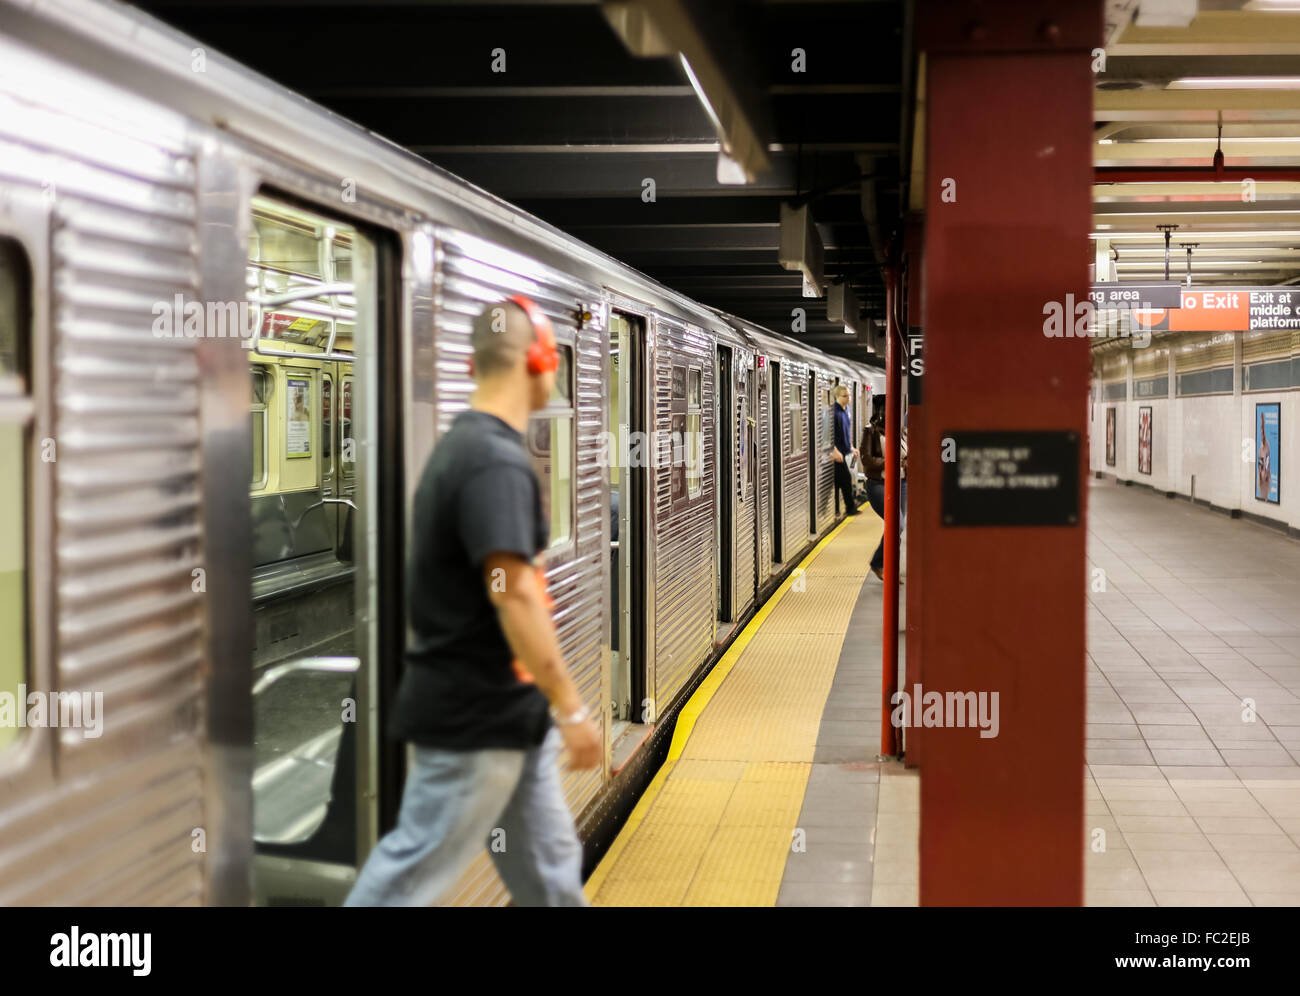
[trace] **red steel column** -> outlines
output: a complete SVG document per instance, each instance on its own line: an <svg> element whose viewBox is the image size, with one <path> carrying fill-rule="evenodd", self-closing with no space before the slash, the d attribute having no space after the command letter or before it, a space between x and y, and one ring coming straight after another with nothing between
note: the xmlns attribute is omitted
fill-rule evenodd
<svg viewBox="0 0 1300 996"><path fill-rule="evenodd" d="M881 755L894 756L900 752L898 732L890 721L891 703L897 689L899 613L899 494L900 442L899 427L901 407L901 353L896 317L899 295L899 266L892 246L886 266L886 417L884 491L882 637L882 700Z"/></svg>
<svg viewBox="0 0 1300 996"><path fill-rule="evenodd" d="M921 905L1077 905L1083 903L1084 813L1085 555L1084 493L1079 495L1078 522L1060 526L999 525L944 526L941 517L942 440L951 433L978 430L1075 432L1079 441L1079 489L1086 487L1085 404L1089 373L1089 340L1045 336L1046 305L1086 300L1093 178L1091 51L1101 46L1101 0L929 0L918 12L919 45L926 50L925 412L923 437L909 439L910 462L926 461L925 480L936 482L913 504L912 515L925 515L926 538L919 567L926 588L921 623L925 692L998 693L998 735L982 739L980 730L937 725L924 728L925 762L921 778L920 899Z"/></svg>
<svg viewBox="0 0 1300 996"><path fill-rule="evenodd" d="M921 624L925 576L921 569L928 519L914 514L919 493L936 485L925 477L926 461L909 459L905 513L907 541L906 557L907 573L903 591L906 637L902 685L905 689L923 683ZM919 401L911 388L914 376L923 381L924 354L912 351L912 337L924 331L923 295L923 218L915 213L908 216L905 225L906 306L905 321L907 334L903 359L909 385L906 427L910 446L925 433L925 409L923 388ZM905 768L919 767L924 753L924 729L912 726L905 734Z"/></svg>

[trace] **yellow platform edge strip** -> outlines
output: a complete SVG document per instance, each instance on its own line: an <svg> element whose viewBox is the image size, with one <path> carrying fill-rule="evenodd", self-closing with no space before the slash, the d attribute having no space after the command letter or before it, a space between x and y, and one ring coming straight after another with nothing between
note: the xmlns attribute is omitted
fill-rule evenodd
<svg viewBox="0 0 1300 996"><path fill-rule="evenodd" d="M666 761L657 772L638 801L618 835L586 883L584 890L589 902L593 900L663 786L684 749L697 720L771 612L775 609L795 581L828 545L852 520L846 517L825 535L790 573L755 614L679 711Z"/></svg>

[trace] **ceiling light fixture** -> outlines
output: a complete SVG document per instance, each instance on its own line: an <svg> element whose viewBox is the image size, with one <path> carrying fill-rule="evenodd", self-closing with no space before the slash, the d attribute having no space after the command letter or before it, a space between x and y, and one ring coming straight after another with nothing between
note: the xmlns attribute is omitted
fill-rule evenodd
<svg viewBox="0 0 1300 996"><path fill-rule="evenodd" d="M1191 77L1176 79L1167 84L1167 90L1300 90L1300 77L1292 76L1262 76L1258 77ZM1300 11L1300 4L1295 8Z"/></svg>

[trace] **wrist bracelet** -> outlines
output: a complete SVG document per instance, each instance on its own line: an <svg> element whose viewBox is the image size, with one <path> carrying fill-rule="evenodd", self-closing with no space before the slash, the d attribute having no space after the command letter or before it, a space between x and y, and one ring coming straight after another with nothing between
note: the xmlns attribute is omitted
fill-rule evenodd
<svg viewBox="0 0 1300 996"><path fill-rule="evenodd" d="M586 706L584 705L575 712L567 716L562 716L553 705L550 709L550 715L554 722L559 726L568 726L577 724L582 722L589 718L590 713Z"/></svg>

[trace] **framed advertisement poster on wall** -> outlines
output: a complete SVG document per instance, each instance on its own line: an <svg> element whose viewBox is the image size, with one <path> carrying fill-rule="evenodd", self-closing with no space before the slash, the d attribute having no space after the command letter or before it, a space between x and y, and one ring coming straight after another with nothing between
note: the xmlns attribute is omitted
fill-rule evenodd
<svg viewBox="0 0 1300 996"><path fill-rule="evenodd" d="M304 458L311 456L311 419L313 410L311 400L311 379L304 377L291 377L286 377L286 413L285 454L287 458Z"/></svg>
<svg viewBox="0 0 1300 996"><path fill-rule="evenodd" d="M1152 408L1148 406L1139 407L1138 432L1138 472L1149 476L1152 472Z"/></svg>
<svg viewBox="0 0 1300 996"><path fill-rule="evenodd" d="M1280 403L1256 403L1255 424L1255 500L1280 504Z"/></svg>
<svg viewBox="0 0 1300 996"><path fill-rule="evenodd" d="M1116 411L1115 407L1108 407L1106 413L1106 464L1113 467L1116 463Z"/></svg>

